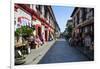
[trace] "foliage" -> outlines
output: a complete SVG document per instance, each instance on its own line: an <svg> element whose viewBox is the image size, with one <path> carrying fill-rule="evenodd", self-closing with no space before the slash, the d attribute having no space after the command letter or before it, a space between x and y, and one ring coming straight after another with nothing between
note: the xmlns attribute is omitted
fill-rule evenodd
<svg viewBox="0 0 100 69"><path fill-rule="evenodd" d="M15 32L15 36L20 36L21 34L21 28L17 28Z"/></svg>
<svg viewBox="0 0 100 69"><path fill-rule="evenodd" d="M65 34L65 38L68 39L71 37L73 28L72 27L70 24L66 29L67 30L67 34Z"/></svg>
<svg viewBox="0 0 100 69"><path fill-rule="evenodd" d="M22 28L17 28L15 32L15 36L19 36L22 35L22 37L29 36L30 36L35 29L34 27L22 26L20 27Z"/></svg>
<svg viewBox="0 0 100 69"><path fill-rule="evenodd" d="M67 29L67 30L70 34L72 31L72 26L70 24Z"/></svg>

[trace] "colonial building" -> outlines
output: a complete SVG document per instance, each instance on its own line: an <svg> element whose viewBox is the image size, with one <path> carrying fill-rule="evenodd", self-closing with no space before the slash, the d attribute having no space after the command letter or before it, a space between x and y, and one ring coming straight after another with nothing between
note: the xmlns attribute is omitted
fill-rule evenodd
<svg viewBox="0 0 100 69"><path fill-rule="evenodd" d="M73 12L71 16L72 17L74 29L72 35L75 37L79 36L82 37L85 33L89 33L93 36L91 37L94 38L94 8L85 8L81 7L80 9L80 7L76 7Z"/></svg>
<svg viewBox="0 0 100 69"><path fill-rule="evenodd" d="M46 40L44 41L48 41L50 38L54 39L55 37L55 33L58 34L59 33L60 35L59 31L60 33L60 29L57 23L52 9L51 6L40 5L26 4L15 4L14 9L15 13L14 11L15 14L14 15L15 20L14 18L15 23L14 21L15 25L15 31L17 27L18 28L23 25L27 25L31 27L32 26L36 27L35 28L34 35L39 35L37 36L42 37Z"/></svg>

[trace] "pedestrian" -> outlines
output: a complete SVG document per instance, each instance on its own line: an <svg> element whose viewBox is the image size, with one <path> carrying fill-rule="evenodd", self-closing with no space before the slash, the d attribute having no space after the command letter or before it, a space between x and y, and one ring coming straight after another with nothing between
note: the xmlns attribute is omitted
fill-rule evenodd
<svg viewBox="0 0 100 69"><path fill-rule="evenodd" d="M72 38L70 36L69 40L69 44L71 47L72 43Z"/></svg>

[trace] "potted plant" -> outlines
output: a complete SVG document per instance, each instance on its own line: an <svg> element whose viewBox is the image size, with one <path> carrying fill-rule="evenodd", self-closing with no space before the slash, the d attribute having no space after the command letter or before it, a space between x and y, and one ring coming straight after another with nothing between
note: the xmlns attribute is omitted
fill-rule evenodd
<svg viewBox="0 0 100 69"><path fill-rule="evenodd" d="M21 26L21 27L16 29L15 34L16 39L17 37L17 43L19 40L19 42L24 44L25 42L26 40L27 42L27 39L32 33L35 29L34 27L25 26ZM24 49L28 48L30 47L27 47Z"/></svg>

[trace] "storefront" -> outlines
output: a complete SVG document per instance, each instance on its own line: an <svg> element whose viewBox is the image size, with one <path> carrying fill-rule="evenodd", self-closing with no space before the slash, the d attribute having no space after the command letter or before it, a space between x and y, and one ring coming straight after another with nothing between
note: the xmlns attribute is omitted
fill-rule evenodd
<svg viewBox="0 0 100 69"><path fill-rule="evenodd" d="M34 26L36 31L35 34L39 36L40 37L41 37L42 27L41 22L37 19L32 21L32 25Z"/></svg>
<svg viewBox="0 0 100 69"><path fill-rule="evenodd" d="M27 11L26 13L25 9L23 9L17 5L16 4L15 6L14 19L15 32L17 28L21 28L21 26L27 26L31 27L31 16ZM22 35L18 36L15 36L15 38L18 37L20 38L16 39L15 40L15 47L16 49L14 50L18 50L22 52L25 50L23 49L27 47L27 52L30 53L30 48L31 47L27 46L27 42L24 38L24 41ZM17 9L16 7L17 6ZM16 41L17 40L19 41Z"/></svg>
<svg viewBox="0 0 100 69"><path fill-rule="evenodd" d="M14 21L15 25L15 29L18 28L20 28L22 26L26 26L26 25L31 27L31 15L30 15L25 11L19 8L16 9L18 10L16 10L14 15L15 21L14 19L15 23Z"/></svg>

